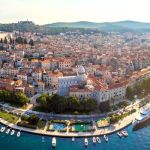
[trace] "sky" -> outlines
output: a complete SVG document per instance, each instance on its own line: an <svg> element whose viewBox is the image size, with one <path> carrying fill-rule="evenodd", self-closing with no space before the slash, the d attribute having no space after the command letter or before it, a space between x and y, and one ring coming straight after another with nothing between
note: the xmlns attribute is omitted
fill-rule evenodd
<svg viewBox="0 0 150 150"><path fill-rule="evenodd" d="M0 0L0 23L9 23L28 20L31 21L35 22L37 24L44 24L56 22L69 22L81 21L104 22L111 22L116 21L129 20L145 22L150 22L150 0Z"/></svg>

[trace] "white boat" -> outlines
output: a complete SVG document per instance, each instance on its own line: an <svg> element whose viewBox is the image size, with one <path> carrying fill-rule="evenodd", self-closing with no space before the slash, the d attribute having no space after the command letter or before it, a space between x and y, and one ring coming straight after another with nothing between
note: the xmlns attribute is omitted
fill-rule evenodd
<svg viewBox="0 0 150 150"><path fill-rule="evenodd" d="M119 137L122 137L122 135L121 131L118 131L117 134Z"/></svg>
<svg viewBox="0 0 150 150"><path fill-rule="evenodd" d="M108 142L108 138L105 134L104 137L104 138L106 142Z"/></svg>
<svg viewBox="0 0 150 150"><path fill-rule="evenodd" d="M76 141L75 140L74 136L73 138L72 136L72 142Z"/></svg>
<svg viewBox="0 0 150 150"><path fill-rule="evenodd" d="M126 130L124 130L121 132L125 138L126 136L127 138L128 134Z"/></svg>
<svg viewBox="0 0 150 150"><path fill-rule="evenodd" d="M92 141L93 139L93 144L97 143L96 142L96 138L94 136L93 138Z"/></svg>
<svg viewBox="0 0 150 150"><path fill-rule="evenodd" d="M86 137L84 140L85 146L88 146L88 139Z"/></svg>
<svg viewBox="0 0 150 150"><path fill-rule="evenodd" d="M5 127L1 127L1 130L0 131L3 132L4 132L6 128Z"/></svg>
<svg viewBox="0 0 150 150"><path fill-rule="evenodd" d="M97 142L100 143L101 143L101 141L99 137L96 137Z"/></svg>
<svg viewBox="0 0 150 150"><path fill-rule="evenodd" d="M12 130L10 134L10 135L14 135L15 131L16 130Z"/></svg>
<svg viewBox="0 0 150 150"><path fill-rule="evenodd" d="M20 137L21 132L19 130L17 133L17 137Z"/></svg>
<svg viewBox="0 0 150 150"><path fill-rule="evenodd" d="M7 129L6 132L6 134L9 134L10 130L11 129Z"/></svg>
<svg viewBox="0 0 150 150"><path fill-rule="evenodd" d="M56 147L56 138L54 136L52 139L52 147Z"/></svg>

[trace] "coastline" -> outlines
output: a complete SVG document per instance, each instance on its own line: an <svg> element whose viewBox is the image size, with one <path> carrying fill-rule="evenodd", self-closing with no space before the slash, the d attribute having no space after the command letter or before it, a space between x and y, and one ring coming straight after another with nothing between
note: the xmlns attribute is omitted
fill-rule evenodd
<svg viewBox="0 0 150 150"><path fill-rule="evenodd" d="M132 124L133 119L132 121L131 117L132 119L134 114L135 115L134 113L133 115L127 116L131 118L129 119L125 118L124 120L123 118L122 124L114 129L115 130L109 129L112 127L106 128L102 128L97 130L93 132L81 132L75 133L69 132L69 133L67 132L63 133L54 131L54 132L47 131L41 130L37 130L36 128L36 130L23 127L20 127L11 123L8 122L2 119L0 119L0 123L13 129L23 131L21 132L26 132L31 134L35 134L43 136L43 135L46 136L51 136L67 138L75 137L78 138L83 137L87 137L100 136L112 134L127 127ZM116 127L118 124L117 122Z"/></svg>

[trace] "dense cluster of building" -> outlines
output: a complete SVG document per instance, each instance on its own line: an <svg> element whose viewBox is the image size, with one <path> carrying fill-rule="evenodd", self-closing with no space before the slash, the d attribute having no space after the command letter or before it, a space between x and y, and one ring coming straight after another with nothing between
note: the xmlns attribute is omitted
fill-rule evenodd
<svg viewBox="0 0 150 150"><path fill-rule="evenodd" d="M150 77L150 59L150 34L145 34L137 35L130 33L121 34L117 33L101 34L88 34L72 33L70 32L57 35L47 35L28 33L29 32L23 33L15 31L12 33L0 33L0 39L2 39L0 43L0 89L18 92L24 92L27 96L32 96L37 93L51 93L49 94L57 93L63 96L75 96L81 99L87 97L91 97L99 102L110 100L119 100L125 98L126 90L127 86L132 86L139 81L143 80L145 78ZM22 37L27 39L28 42L31 38L34 42L34 45L13 43L13 44L9 42L10 38L15 39L18 37ZM7 37L7 43L2 40Z"/></svg>

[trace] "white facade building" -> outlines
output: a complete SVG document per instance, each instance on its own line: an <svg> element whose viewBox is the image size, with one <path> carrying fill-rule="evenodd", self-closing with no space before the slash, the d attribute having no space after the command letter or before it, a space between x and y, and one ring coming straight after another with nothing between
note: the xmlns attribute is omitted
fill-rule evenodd
<svg viewBox="0 0 150 150"><path fill-rule="evenodd" d="M69 94L69 88L74 85L78 85L85 81L87 78L87 76L85 70L83 66L79 66L78 68L77 66L77 76L70 76L64 77L60 77L58 81L58 94L62 96L68 96Z"/></svg>

